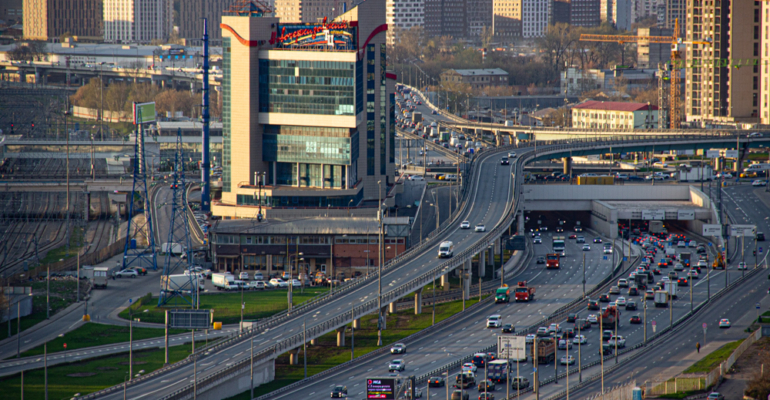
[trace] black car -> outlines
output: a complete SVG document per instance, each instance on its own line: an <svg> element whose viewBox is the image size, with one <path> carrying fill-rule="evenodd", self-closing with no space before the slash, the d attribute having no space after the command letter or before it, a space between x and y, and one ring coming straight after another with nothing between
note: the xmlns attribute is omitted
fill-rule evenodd
<svg viewBox="0 0 770 400"><path fill-rule="evenodd" d="M567 322L569 322L573 323L577 320L578 316L578 314L576 313L569 313L567 318Z"/></svg>
<svg viewBox="0 0 770 400"><path fill-rule="evenodd" d="M578 319L575 324L574 329L577 330L583 330L590 329L591 327L591 323L586 319Z"/></svg>
<svg viewBox="0 0 770 400"><path fill-rule="evenodd" d="M613 335L613 331L611 330L604 330L602 333L602 340L609 340Z"/></svg>
<svg viewBox="0 0 770 400"><path fill-rule="evenodd" d="M483 392L484 391L494 391L495 389L495 384L492 380L488 379L487 380L483 380L479 382L477 386L479 391Z"/></svg>
<svg viewBox="0 0 770 400"><path fill-rule="evenodd" d="M639 289L636 287L630 287L628 291L628 295L631 296L635 296L639 294Z"/></svg>
<svg viewBox="0 0 770 400"><path fill-rule="evenodd" d="M576 333L575 329L573 328L566 328L562 333L562 338L568 339L571 338L575 337Z"/></svg>
<svg viewBox="0 0 770 400"><path fill-rule="evenodd" d="M431 387L444 387L446 384L445 379L442 377L430 377L428 381L428 386Z"/></svg>
<svg viewBox="0 0 770 400"><path fill-rule="evenodd" d="M599 237L597 237L593 239L593 242L596 243L602 243L602 239Z"/></svg>
<svg viewBox="0 0 770 400"><path fill-rule="evenodd" d="M588 303L588 310L598 310L600 309L599 302L596 300L589 300Z"/></svg>
<svg viewBox="0 0 770 400"><path fill-rule="evenodd" d="M602 294L600 297L599 302L603 302L608 303L610 302L610 295L608 294Z"/></svg>
<svg viewBox="0 0 770 400"><path fill-rule="evenodd" d="M563 227L559 226L558 225L555 229L557 233L563 233L564 231Z"/></svg>
<svg viewBox="0 0 770 400"><path fill-rule="evenodd" d="M347 390L346 386L338 385L336 385L332 391L331 394L331 398L343 398L347 396Z"/></svg>
<svg viewBox="0 0 770 400"><path fill-rule="evenodd" d="M633 301L628 301L625 306L626 310L636 310L637 308L636 303Z"/></svg>
<svg viewBox="0 0 770 400"><path fill-rule="evenodd" d="M504 324L502 327L502 333L513 333L515 329L514 328L511 324Z"/></svg>
<svg viewBox="0 0 770 400"><path fill-rule="evenodd" d="M538 256L536 262L536 264L545 264L546 262L545 257L543 256Z"/></svg>
<svg viewBox="0 0 770 400"><path fill-rule="evenodd" d="M501 165L509 165L509 159L507 157L503 157L501 160Z"/></svg>
<svg viewBox="0 0 770 400"><path fill-rule="evenodd" d="M756 241L765 241L765 236L763 232L756 232L756 233L755 237Z"/></svg>

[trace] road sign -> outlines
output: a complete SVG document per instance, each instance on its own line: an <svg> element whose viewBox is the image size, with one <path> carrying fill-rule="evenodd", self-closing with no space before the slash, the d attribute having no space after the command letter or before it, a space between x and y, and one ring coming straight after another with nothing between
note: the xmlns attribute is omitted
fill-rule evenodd
<svg viewBox="0 0 770 400"><path fill-rule="evenodd" d="M730 236L737 237L754 237L756 232L756 225L730 225Z"/></svg>
<svg viewBox="0 0 770 400"><path fill-rule="evenodd" d="M760 309L760 303L756 303L756 309Z"/></svg>
<svg viewBox="0 0 770 400"><path fill-rule="evenodd" d="M397 383L395 378L377 377L373 378L367 378L366 383L366 399L394 400L396 399Z"/></svg>
<svg viewBox="0 0 770 400"><path fill-rule="evenodd" d="M526 341L524 336L514 336L500 335L498 338L498 344L497 357L501 359L508 359L521 360L526 358Z"/></svg>
<svg viewBox="0 0 770 400"><path fill-rule="evenodd" d="M706 157L709 158L718 158L720 155L720 151L718 150L706 150Z"/></svg>
<svg viewBox="0 0 770 400"><path fill-rule="evenodd" d="M708 244L709 247L712 247L713 245L712 241L711 243L710 241Z"/></svg>
<svg viewBox="0 0 770 400"><path fill-rule="evenodd" d="M722 229L720 224L704 224L702 230L702 235L705 236L721 236ZM709 242L709 246L713 246L711 242Z"/></svg>
<svg viewBox="0 0 770 400"><path fill-rule="evenodd" d="M738 150L724 150L724 156L727 158L738 158Z"/></svg>
<svg viewBox="0 0 770 400"><path fill-rule="evenodd" d="M703 329L706 329L707 327L707 323L703 323L702 326Z"/></svg>
<svg viewBox="0 0 770 400"><path fill-rule="evenodd" d="M665 220L665 210L642 210L642 219L645 220Z"/></svg>
<svg viewBox="0 0 770 400"><path fill-rule="evenodd" d="M760 254L763 252L763 251L762 247L759 247L759 250L758 250Z"/></svg>
<svg viewBox="0 0 770 400"><path fill-rule="evenodd" d="M623 259L624 263L625 262L629 259L628 258L624 256Z"/></svg>
<svg viewBox="0 0 770 400"><path fill-rule="evenodd" d="M656 329L656 321L651 321L652 329L653 329L653 333L655 333Z"/></svg>
<svg viewBox="0 0 770 400"><path fill-rule="evenodd" d="M211 322L211 310L205 309L201 310L168 310L168 322L170 328L191 329L209 329Z"/></svg>
<svg viewBox="0 0 770 400"><path fill-rule="evenodd" d="M608 260L608 256L604 255L603 258L604 260Z"/></svg>
<svg viewBox="0 0 770 400"><path fill-rule="evenodd" d="M693 210L678 210L677 213L677 219L680 220L694 220L695 218L695 211Z"/></svg>

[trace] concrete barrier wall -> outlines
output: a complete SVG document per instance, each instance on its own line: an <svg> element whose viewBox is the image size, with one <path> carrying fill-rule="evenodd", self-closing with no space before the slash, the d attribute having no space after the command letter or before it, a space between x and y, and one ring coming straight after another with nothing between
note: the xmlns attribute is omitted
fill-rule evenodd
<svg viewBox="0 0 770 400"><path fill-rule="evenodd" d="M587 185L526 185L523 190L525 202L557 201L563 207L565 201L573 201L580 200L591 201L595 199L600 199L606 201L691 201L690 187L675 185Z"/></svg>
<svg viewBox="0 0 770 400"><path fill-rule="evenodd" d="M251 380L249 370L245 369L241 374L237 374L224 381L211 381L206 384L201 383L198 387L197 399L202 400L218 400L232 397L250 389ZM273 359L254 365L254 386L255 388L263 384L273 381L275 377L275 360Z"/></svg>
<svg viewBox="0 0 770 400"><path fill-rule="evenodd" d="M602 201L595 201L591 202L591 218L590 220L591 228L595 230L601 234L613 239L617 238L617 226L618 212L617 208Z"/></svg>

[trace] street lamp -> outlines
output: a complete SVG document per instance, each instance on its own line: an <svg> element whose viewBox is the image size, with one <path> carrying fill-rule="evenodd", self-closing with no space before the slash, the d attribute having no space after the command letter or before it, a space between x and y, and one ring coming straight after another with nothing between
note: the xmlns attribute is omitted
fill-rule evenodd
<svg viewBox="0 0 770 400"><path fill-rule="evenodd" d="M382 303L382 264L383 242L382 233L383 229L382 210L382 183L381 179L378 183L378 212L377 216L378 220L378 248L379 252L378 259L378 338L377 345L382 347L382 324L383 320Z"/></svg>

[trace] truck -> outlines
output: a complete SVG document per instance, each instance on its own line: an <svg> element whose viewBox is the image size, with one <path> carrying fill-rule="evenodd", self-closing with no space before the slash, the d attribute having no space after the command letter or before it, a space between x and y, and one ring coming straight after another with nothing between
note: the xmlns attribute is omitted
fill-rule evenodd
<svg viewBox="0 0 770 400"><path fill-rule="evenodd" d="M183 253L184 251L183 247L180 243L163 243L161 249L161 253L164 254L170 254L179 255Z"/></svg>
<svg viewBox="0 0 770 400"><path fill-rule="evenodd" d="M438 128L434 127L431 127L430 133L430 137L432 138L436 138L438 135Z"/></svg>
<svg viewBox="0 0 770 400"><path fill-rule="evenodd" d="M565 255L565 237L563 236L553 236L552 243L554 253L558 253L560 256L564 257Z"/></svg>
<svg viewBox="0 0 770 400"><path fill-rule="evenodd" d="M709 166L697 167L691 167L681 166L677 174L677 179L681 182L692 182L709 181L714 179L714 172L713 168Z"/></svg>
<svg viewBox="0 0 770 400"><path fill-rule="evenodd" d="M450 133L448 132L441 132L440 135L440 141L443 142L448 142L450 139Z"/></svg>
<svg viewBox="0 0 770 400"><path fill-rule="evenodd" d="M440 258L451 258L453 255L453 242L449 241L444 241L439 245L438 256Z"/></svg>
<svg viewBox="0 0 770 400"><path fill-rule="evenodd" d="M546 269L559 269L560 267L560 255L556 253L551 253L546 255Z"/></svg>
<svg viewBox="0 0 770 400"><path fill-rule="evenodd" d="M191 276L182 274L178 274L174 275L161 275L160 286L161 293L171 294L172 293L190 293L196 290L196 285L200 285L200 278L195 275Z"/></svg>
<svg viewBox="0 0 770 400"><path fill-rule="evenodd" d="M678 297L677 294L678 283L675 281L666 281L664 280L663 290L667 292L671 297L671 298L675 299Z"/></svg>
<svg viewBox="0 0 770 400"><path fill-rule="evenodd" d="M510 299L510 295L511 289L506 285L504 285L496 290L495 297L495 303L508 303Z"/></svg>
<svg viewBox="0 0 770 400"><path fill-rule="evenodd" d="M459 140L457 137L452 137L449 142L450 146L454 147L461 142Z"/></svg>
<svg viewBox="0 0 770 400"><path fill-rule="evenodd" d="M422 113L420 112L416 112L416 111L412 113L412 122L417 123L422 121Z"/></svg>
<svg viewBox="0 0 770 400"><path fill-rule="evenodd" d="M211 278L213 286L217 288L217 290L228 290L228 286L232 286L235 285L235 279L234 275L218 273L214 273Z"/></svg>
<svg viewBox="0 0 770 400"><path fill-rule="evenodd" d="M614 325L617 321L618 326L620 326L620 312L616 306L609 306L604 311L601 316L602 321L601 321L604 326L610 326Z"/></svg>
<svg viewBox="0 0 770 400"><path fill-rule="evenodd" d="M464 389L472 387L476 385L476 381L474 372L466 371L456 376L456 383L455 387Z"/></svg>
<svg viewBox="0 0 770 400"><path fill-rule="evenodd" d="M535 287L527 287L527 281L519 281L514 293L515 301L522 301L527 302L534 299L535 295Z"/></svg>
<svg viewBox="0 0 770 400"><path fill-rule="evenodd" d="M654 303L655 307L667 307L668 305L667 296L667 292L664 290L658 290L654 292Z"/></svg>
<svg viewBox="0 0 770 400"><path fill-rule="evenodd" d="M649 223L648 228L650 233L665 233L668 231L667 230L664 226L662 221L649 221Z"/></svg>
<svg viewBox="0 0 770 400"><path fill-rule="evenodd" d="M553 340L536 340L537 344L537 358L539 364L547 364L555 360L555 344Z"/></svg>
<svg viewBox="0 0 770 400"><path fill-rule="evenodd" d="M689 252L681 252L679 256L679 260L687 270L691 267L691 253Z"/></svg>
<svg viewBox="0 0 770 400"><path fill-rule="evenodd" d="M723 255L721 251L719 252L718 252L716 257L712 265L713 270L714 269L725 269L725 264Z"/></svg>
<svg viewBox="0 0 770 400"><path fill-rule="evenodd" d="M106 288L109 280L113 275L111 272L109 267L95 267L93 271L93 284L94 288Z"/></svg>

